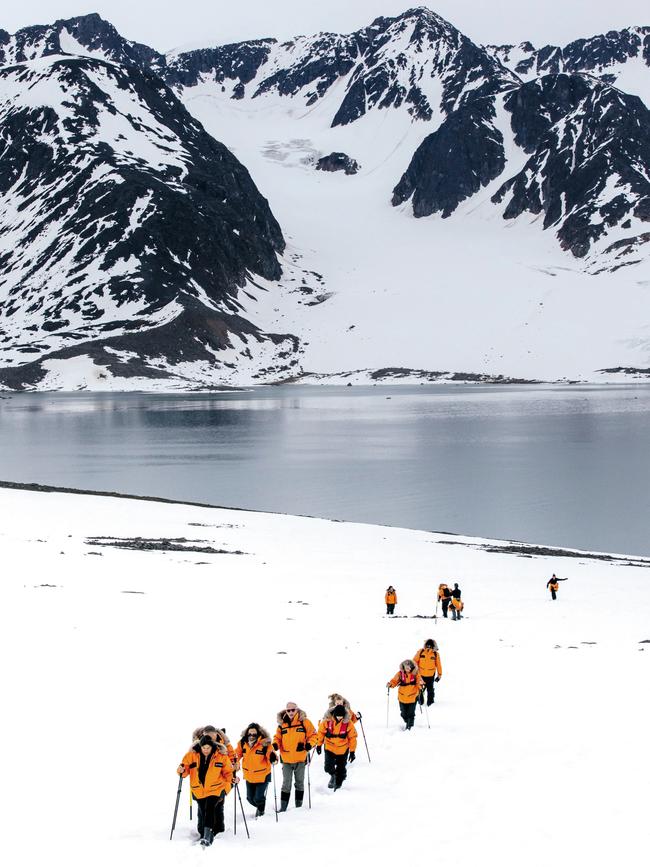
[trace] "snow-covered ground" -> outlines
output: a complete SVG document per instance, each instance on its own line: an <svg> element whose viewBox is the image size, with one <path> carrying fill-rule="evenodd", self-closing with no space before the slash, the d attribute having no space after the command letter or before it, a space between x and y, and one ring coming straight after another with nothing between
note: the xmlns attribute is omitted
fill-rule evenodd
<svg viewBox="0 0 650 867"><path fill-rule="evenodd" d="M397 864L407 862L443 865L643 865L650 838L647 823L649 676L650 561L605 561L586 557L524 556L481 548L481 540L366 525L106 497L0 489L3 629L3 863L48 864L192 865L204 859L240 864ZM232 834L232 795L226 801L227 832L206 852L193 847L186 785L173 842L168 839L177 784L175 769L197 724L225 725L233 738L251 719L273 729L277 709L294 699L317 723L332 691L342 691L363 714L372 765L361 742L344 788L335 794L326 788L321 757L312 764L312 808L250 822L251 840ZM414 731L402 732L393 691L387 729L385 682L428 636L440 644L444 672L429 723L419 713ZM98 537L173 539L232 553L114 549L96 544ZM466 604L464 622L431 619L438 581L459 581ZM397 619L384 617L383 592L391 582L398 590ZM544 587L552 572L567 578L553 604Z"/></svg>

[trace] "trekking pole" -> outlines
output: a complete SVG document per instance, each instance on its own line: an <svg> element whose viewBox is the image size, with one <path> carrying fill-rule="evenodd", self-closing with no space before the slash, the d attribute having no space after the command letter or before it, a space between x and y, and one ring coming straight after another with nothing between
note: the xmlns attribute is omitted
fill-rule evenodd
<svg viewBox="0 0 650 867"><path fill-rule="evenodd" d="M193 813L192 806L192 799L193 801L191 788L190 786L189 793L189 812L190 822L192 822L192 811Z"/></svg>
<svg viewBox="0 0 650 867"><path fill-rule="evenodd" d="M234 808L233 826L234 832L235 837L237 833L237 798L235 793L233 798ZM237 787L237 784L234 784L235 791Z"/></svg>
<svg viewBox="0 0 650 867"><path fill-rule="evenodd" d="M310 810L312 808L311 799L310 773L311 756L311 752L309 750L307 753L307 771L308 793L308 804Z"/></svg>
<svg viewBox="0 0 650 867"><path fill-rule="evenodd" d="M429 719L428 704L427 704L425 708L427 724L429 729L431 728Z"/></svg>
<svg viewBox="0 0 650 867"><path fill-rule="evenodd" d="M170 841L172 838L175 827L177 816L180 798L182 787L183 777L179 774L179 781L177 793L173 818L170 835Z"/></svg>
<svg viewBox="0 0 650 867"><path fill-rule="evenodd" d="M274 764L272 764L272 775L274 795L275 813L276 822L278 822L277 796L276 787L275 777Z"/></svg>
<svg viewBox="0 0 650 867"><path fill-rule="evenodd" d="M237 797L238 798L247 836L248 839L250 839L250 836L247 823L242 801L240 792L239 791L239 784L235 785Z"/></svg>
<svg viewBox="0 0 650 867"><path fill-rule="evenodd" d="M437 615L439 600L437 597L436 602L436 607L434 617L434 619L437 619Z"/></svg>
<svg viewBox="0 0 650 867"><path fill-rule="evenodd" d="M386 724L387 729L389 725L389 704L390 692L390 688L387 688L387 709Z"/></svg>
<svg viewBox="0 0 650 867"><path fill-rule="evenodd" d="M369 764L371 761L368 747L362 720L362 714L359 712L357 712L357 716L361 725L361 729L366 750L368 756Z"/></svg>

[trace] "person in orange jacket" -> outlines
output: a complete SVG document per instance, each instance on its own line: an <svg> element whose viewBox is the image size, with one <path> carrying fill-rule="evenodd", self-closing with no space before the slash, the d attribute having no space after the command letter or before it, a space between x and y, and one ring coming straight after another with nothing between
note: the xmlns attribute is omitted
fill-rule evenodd
<svg viewBox="0 0 650 867"><path fill-rule="evenodd" d="M438 599L442 604L442 612L444 618L448 618L448 610L451 599L451 591L446 583L440 583L438 590Z"/></svg>
<svg viewBox="0 0 650 867"><path fill-rule="evenodd" d="M295 779L295 807L302 807L304 796L304 781L306 764L309 759L309 752L315 744L316 738L316 730L304 711L299 708L294 702L287 702L285 708L278 712L277 717L278 726L273 743L273 748L280 751L283 779L281 791L281 801L280 812L286 811L289 804L292 780Z"/></svg>
<svg viewBox="0 0 650 867"><path fill-rule="evenodd" d="M565 578L558 579L554 572L552 576L547 583L547 588L550 589L551 593L552 600L556 600L559 587L559 582L569 580Z"/></svg>
<svg viewBox="0 0 650 867"><path fill-rule="evenodd" d="M400 713L406 725L406 730L412 729L415 721L415 713L417 700L423 683L416 664L412 660L408 659L402 662L396 675L386 684L388 688L398 687L398 698L400 709Z"/></svg>
<svg viewBox="0 0 650 867"><path fill-rule="evenodd" d="M277 756L274 752L269 734L263 727L253 722L243 730L235 751L236 758L241 761L244 778L246 782L246 794L248 803L256 808L256 817L264 815L266 802L266 791L271 778L271 766L277 762Z"/></svg>
<svg viewBox="0 0 650 867"><path fill-rule="evenodd" d="M394 587L391 584L387 589L385 595L385 601L387 608L387 615L393 615L395 608L396 603L397 605L397 595Z"/></svg>
<svg viewBox="0 0 650 867"><path fill-rule="evenodd" d="M233 768L225 748L215 743L210 736L205 735L186 753L177 769L177 773L184 778L189 775L191 791L198 808L197 829L201 838L201 844L207 846L212 844L214 835L224 831L224 802L226 794L230 791L233 777Z"/></svg>
<svg viewBox="0 0 650 867"><path fill-rule="evenodd" d="M336 790L340 788L347 776L346 763L355 761L356 756L357 734L355 726L351 719L349 711L343 703L339 703L328 709L320 722L316 738L316 751L320 756L324 743L325 749L324 771L331 776L327 787Z"/></svg>
<svg viewBox="0 0 650 867"><path fill-rule="evenodd" d="M433 705L435 698L434 682L438 682L442 675L441 659L437 643L434 639L426 639L424 646L417 651L413 658L426 689L427 697L427 706ZM424 688L420 694L418 700L421 705L424 701Z"/></svg>

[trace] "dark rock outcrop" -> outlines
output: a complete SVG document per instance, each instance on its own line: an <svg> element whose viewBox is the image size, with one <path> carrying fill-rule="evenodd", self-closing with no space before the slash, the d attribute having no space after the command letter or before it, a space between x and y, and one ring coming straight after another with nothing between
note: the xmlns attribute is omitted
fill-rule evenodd
<svg viewBox="0 0 650 867"><path fill-rule="evenodd" d="M359 171L360 167L357 161L350 157L346 154L341 152L333 152L319 159L316 164L316 169L322 171L334 172L339 171L344 171L346 175L351 175L355 174Z"/></svg>

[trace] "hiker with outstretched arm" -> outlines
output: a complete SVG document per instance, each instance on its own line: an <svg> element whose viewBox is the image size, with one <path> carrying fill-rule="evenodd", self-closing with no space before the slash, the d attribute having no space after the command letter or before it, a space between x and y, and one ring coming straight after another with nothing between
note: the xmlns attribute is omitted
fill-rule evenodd
<svg viewBox="0 0 650 867"><path fill-rule="evenodd" d="M569 580L566 578L559 578L558 579L554 572L552 576L547 583L547 588L550 589L552 600L556 600L559 587L559 582Z"/></svg>

